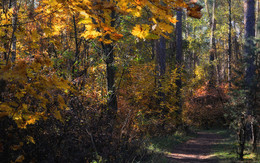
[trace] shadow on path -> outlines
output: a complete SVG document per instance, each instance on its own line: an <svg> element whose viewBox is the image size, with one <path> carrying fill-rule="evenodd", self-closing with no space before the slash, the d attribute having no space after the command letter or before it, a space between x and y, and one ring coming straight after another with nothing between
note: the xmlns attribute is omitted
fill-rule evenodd
<svg viewBox="0 0 260 163"><path fill-rule="evenodd" d="M211 150L211 147L219 142L224 139L219 135L214 133L201 132L198 132L198 134L197 138L192 139L183 144L181 144L178 146L174 148L173 152L168 154L167 157L169 160L169 162L178 163L191 163L204 162L217 163L218 159L212 155L210 154Z"/></svg>

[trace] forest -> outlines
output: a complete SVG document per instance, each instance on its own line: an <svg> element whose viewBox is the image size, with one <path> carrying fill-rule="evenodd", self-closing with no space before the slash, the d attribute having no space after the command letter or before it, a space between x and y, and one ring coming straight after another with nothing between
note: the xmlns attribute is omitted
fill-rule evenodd
<svg viewBox="0 0 260 163"><path fill-rule="evenodd" d="M234 162L242 161L249 162L260 161L260 13L260 0L0 0L0 161L4 163L36 162L45 163L98 163L113 162L117 163L152 162ZM201 145L195 150L191 140ZM201 153L209 152L207 156Z"/></svg>

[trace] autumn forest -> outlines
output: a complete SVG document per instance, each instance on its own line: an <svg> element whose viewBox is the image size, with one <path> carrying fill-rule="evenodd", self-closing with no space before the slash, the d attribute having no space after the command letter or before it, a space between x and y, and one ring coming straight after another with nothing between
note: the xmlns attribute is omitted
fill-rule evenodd
<svg viewBox="0 0 260 163"><path fill-rule="evenodd" d="M30 162L51 163L96 163L111 162L119 163L142 162L228 162L245 161L249 162L260 161L260 17L260 0L0 0L0 161L4 163ZM196 146L190 139L201 145L196 149L192 147ZM202 153L208 153L208 157L202 157ZM186 152L185 159L182 152ZM190 145L188 149L183 148Z"/></svg>

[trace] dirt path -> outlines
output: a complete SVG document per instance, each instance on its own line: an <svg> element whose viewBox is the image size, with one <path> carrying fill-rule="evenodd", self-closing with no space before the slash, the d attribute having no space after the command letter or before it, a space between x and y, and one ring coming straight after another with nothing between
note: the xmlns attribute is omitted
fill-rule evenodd
<svg viewBox="0 0 260 163"><path fill-rule="evenodd" d="M176 147L175 148L173 152L168 154L167 157L169 160L169 162L178 163L193 163L204 162L217 163L218 159L212 155L211 156L210 150L211 152L211 146L217 143L223 139L220 135L214 133L202 132L198 132L198 134L197 138L192 139L183 144L180 145Z"/></svg>

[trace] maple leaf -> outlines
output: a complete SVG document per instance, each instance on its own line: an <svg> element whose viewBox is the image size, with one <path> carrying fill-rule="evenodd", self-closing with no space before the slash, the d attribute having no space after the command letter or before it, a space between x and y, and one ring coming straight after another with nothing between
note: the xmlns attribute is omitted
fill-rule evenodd
<svg viewBox="0 0 260 163"><path fill-rule="evenodd" d="M133 28L132 33L133 35L138 37L142 39L145 39L149 34L150 26L147 24L143 24L139 25L139 24L137 25Z"/></svg>
<svg viewBox="0 0 260 163"><path fill-rule="evenodd" d="M173 26L168 24L169 23L165 23L161 22L160 21L159 26L163 33L164 32L171 33L173 30Z"/></svg>
<svg viewBox="0 0 260 163"><path fill-rule="evenodd" d="M116 41L123 37L123 35L121 34L114 33L110 35L110 38Z"/></svg>
<svg viewBox="0 0 260 163"><path fill-rule="evenodd" d="M26 138L28 142L30 142L34 144L35 144L35 141L33 137L31 136L27 136Z"/></svg>

